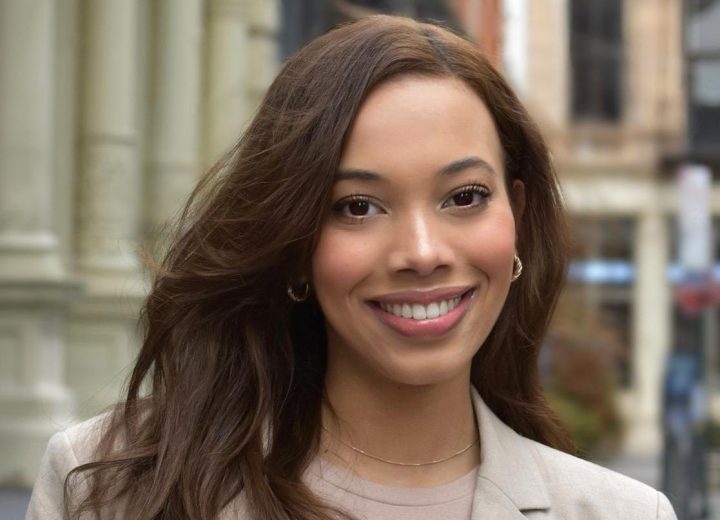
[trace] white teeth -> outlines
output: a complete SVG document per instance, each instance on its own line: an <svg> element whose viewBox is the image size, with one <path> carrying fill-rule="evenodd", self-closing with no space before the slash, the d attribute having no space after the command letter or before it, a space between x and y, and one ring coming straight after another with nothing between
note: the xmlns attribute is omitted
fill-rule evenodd
<svg viewBox="0 0 720 520"><path fill-rule="evenodd" d="M423 305L419 304L413 304L412 309L412 318L416 320L422 320L426 319L426 309Z"/></svg>
<svg viewBox="0 0 720 520"><path fill-rule="evenodd" d="M459 304L461 298L460 296L451 299L428 303L428 305L403 303L404 304L391 304L380 302L379 304L382 310L399 317L410 318L417 320L433 319L446 314L451 311Z"/></svg>
<svg viewBox="0 0 720 520"><path fill-rule="evenodd" d="M409 304L404 304L403 303L402 308L401 316L405 318L412 318L412 310Z"/></svg>

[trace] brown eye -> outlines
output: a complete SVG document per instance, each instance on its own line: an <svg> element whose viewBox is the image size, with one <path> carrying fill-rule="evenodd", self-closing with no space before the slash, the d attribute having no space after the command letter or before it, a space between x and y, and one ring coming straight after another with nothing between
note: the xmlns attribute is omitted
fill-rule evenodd
<svg viewBox="0 0 720 520"><path fill-rule="evenodd" d="M348 205L348 209L349 213L353 216L363 216L367 215L369 208L369 202L365 200L357 200L351 201Z"/></svg>
<svg viewBox="0 0 720 520"><path fill-rule="evenodd" d="M377 205L364 196L355 195L339 201L333 207L333 211L341 217L352 220L354 219L358 222L362 221L365 217L369 217L380 214L385 212Z"/></svg>
<svg viewBox="0 0 720 520"><path fill-rule="evenodd" d="M472 204L474 199L475 193L468 191L464 191L453 196L453 201L455 206L467 206Z"/></svg>
<svg viewBox="0 0 720 520"><path fill-rule="evenodd" d="M480 206L486 203L488 198L490 197L490 193L488 189L481 185L471 185L462 188L450 197L442 207L456 207L471 208Z"/></svg>

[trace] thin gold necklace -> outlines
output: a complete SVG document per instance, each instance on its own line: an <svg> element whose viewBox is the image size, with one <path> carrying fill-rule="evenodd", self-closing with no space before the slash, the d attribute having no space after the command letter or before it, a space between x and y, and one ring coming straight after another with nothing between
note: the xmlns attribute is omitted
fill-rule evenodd
<svg viewBox="0 0 720 520"><path fill-rule="evenodd" d="M411 466L416 467L436 464L444 462L454 458L466 452L467 451L478 442L479 438L476 438L471 444L449 456L444 458L420 463L407 463L389 460L369 453L344 441L337 435L337 440L343 445L360 454L369 458L389 464L401 466ZM332 435L325 425L321 426L328 434Z"/></svg>

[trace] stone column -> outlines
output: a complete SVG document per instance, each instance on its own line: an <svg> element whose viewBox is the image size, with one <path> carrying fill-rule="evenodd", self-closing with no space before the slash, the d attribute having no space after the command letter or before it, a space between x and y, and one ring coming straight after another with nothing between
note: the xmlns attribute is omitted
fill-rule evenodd
<svg viewBox="0 0 720 520"><path fill-rule="evenodd" d="M247 96L249 25L252 16L253 4L252 0L207 0L207 20L206 73L204 111L205 122L204 127L203 160L205 167L211 165L227 151L239 136L249 117L246 101Z"/></svg>
<svg viewBox="0 0 720 520"><path fill-rule="evenodd" d="M543 132L549 138L551 147L557 159L559 152L563 151L565 134L569 123L568 102L570 94L568 76L570 70L569 41L569 0L526 0L528 33L526 37L527 48L526 65L526 88L520 90L533 115L543 127Z"/></svg>
<svg viewBox="0 0 720 520"><path fill-rule="evenodd" d="M664 365L669 346L672 317L670 303L671 291L667 276L669 258L667 220L665 215L657 208L647 207L639 214L636 230L636 242L634 301L634 311L633 322L634 328L632 356L635 394L634 419L627 436L626 450L633 453L658 453L661 448L661 402Z"/></svg>
<svg viewBox="0 0 720 520"><path fill-rule="evenodd" d="M100 409L116 399L137 344L135 335L137 314L145 289L139 266L139 229L142 201L139 150L140 138L138 121L139 103L138 89L140 66L139 58L140 16L138 0L86 0L83 5L84 45L82 78L81 165L78 193L76 257L78 270L85 284L85 292L81 300L73 306L69 334L68 380L76 392L81 416L98 413Z"/></svg>
<svg viewBox="0 0 720 520"><path fill-rule="evenodd" d="M501 47L503 68L517 94L524 98L528 91L528 64L529 52L528 39L530 10L526 0L507 0L502 3L502 19L498 21L502 31L502 40Z"/></svg>
<svg viewBox="0 0 720 520"><path fill-rule="evenodd" d="M257 108L278 71L278 50L277 45L280 8L276 0L255 0L253 4L252 15L250 22L250 39L247 52L248 60L248 85L246 99L246 110L248 114L248 122Z"/></svg>
<svg viewBox="0 0 720 520"><path fill-rule="evenodd" d="M90 284L89 288L92 292L103 293L125 289L124 284L133 280L138 268L136 245L138 237L140 199L139 135L136 109L139 66L137 44L139 33L137 0L93 0L84 2L85 31L81 144L82 176L79 184L78 265Z"/></svg>
<svg viewBox="0 0 720 520"><path fill-rule="evenodd" d="M0 3L0 40L2 73L0 77L0 202L0 273L14 273L16 277L41 277L47 279L63 278L64 271L58 251L57 237L53 228L52 181L53 151L53 88L55 77L53 48L55 33L55 2L50 0L34 0L23 3L6 0Z"/></svg>
<svg viewBox="0 0 720 520"><path fill-rule="evenodd" d="M57 73L56 64L57 0L0 0L0 147L0 484L31 484L36 475L37 466L49 437L57 428L70 421L72 400L64 381L65 348L63 335L64 313L74 288L68 277L59 247L56 223L57 205L53 196L54 164L57 153L54 134Z"/></svg>
<svg viewBox="0 0 720 520"><path fill-rule="evenodd" d="M187 0L180 2L173 0L160 0L157 4L154 49L153 102L149 129L148 164L148 193L146 210L151 226L156 231L177 212L199 177L200 169L199 150L202 35L202 0Z"/></svg>

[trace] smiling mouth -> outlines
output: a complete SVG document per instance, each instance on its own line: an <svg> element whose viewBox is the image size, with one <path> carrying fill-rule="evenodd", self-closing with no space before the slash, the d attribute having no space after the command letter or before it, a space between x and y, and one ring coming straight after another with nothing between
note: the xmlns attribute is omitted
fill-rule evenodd
<svg viewBox="0 0 720 520"><path fill-rule="evenodd" d="M453 298L441 299L424 304L408 302L386 302L372 301L368 302L378 318L386 325L403 336L414 337L435 337L445 334L454 328L462 319L465 315L476 289L472 288Z"/></svg>
<svg viewBox="0 0 720 520"><path fill-rule="evenodd" d="M434 319L447 314L459 305L462 298L467 292L453 298L435 301L428 304L410 303L393 303L375 302L382 310L386 312L402 318L418 320Z"/></svg>

